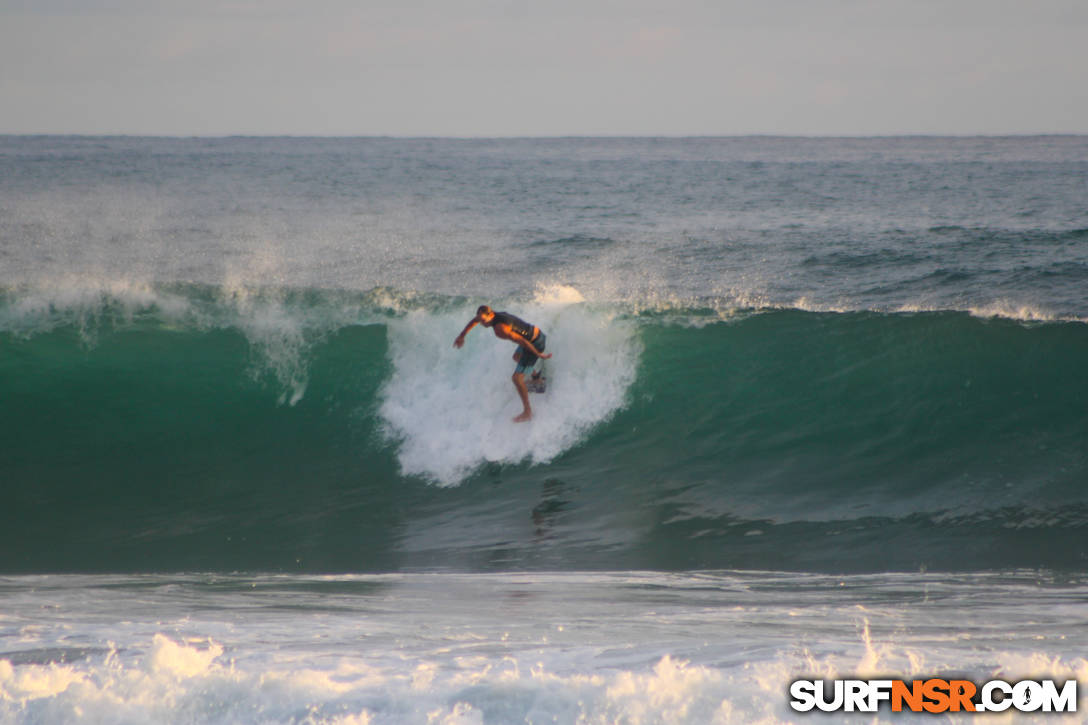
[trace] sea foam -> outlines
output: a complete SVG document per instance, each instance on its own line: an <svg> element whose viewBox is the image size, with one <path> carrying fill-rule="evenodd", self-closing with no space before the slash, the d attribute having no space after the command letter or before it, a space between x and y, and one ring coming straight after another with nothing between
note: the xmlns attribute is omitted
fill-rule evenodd
<svg viewBox="0 0 1088 725"><path fill-rule="evenodd" d="M161 634L154 635L141 656L111 651L105 658L74 663L15 665L0 659L0 720L13 723L110 723L116 725L155 723L233 723L250 722L321 725L407 724L482 725L487 722L638 723L734 725L757 722L770 724L796 722L796 714L788 709L786 684L800 675L827 678L870 677L887 669L904 678L921 677L950 665L894 642L873 646L864 622L860 642L843 642L844 652L814 656L804 650L781 650L738 667L710 667L665 654L643 667L584 669L585 663L546 657L546 663L528 652L502 656L446 656L443 661L411 658L397 666L367 663L365 656L298 660L282 655L263 661L234 662L222 645L210 640L180 640ZM1041 652L993 652L994 676L1012 680L1042 676L1059 680L1088 677L1088 663L1082 658L1061 658ZM1018 722L1078 723L1076 716L1021 712ZM865 722L925 722L927 717L884 711ZM859 722L858 714L840 713L821 716L820 722ZM970 722L971 714L947 715L948 722Z"/></svg>
<svg viewBox="0 0 1088 725"><path fill-rule="evenodd" d="M547 351L555 356L544 363L548 380L548 392L530 397L535 416L528 425L515 425L510 421L522 408L512 382L514 345L493 337L490 330L479 326L468 335L463 349L453 348L453 340L474 313L475 303L443 312L416 310L388 323L392 376L383 388L381 411L389 436L400 442L399 461L404 473L426 477L443 485L453 485L482 463L548 462L580 441L586 432L623 406L627 389L635 378L640 348L634 325L614 318L614 313L592 309L573 288L542 288L531 302L492 301L496 309L509 309L542 329L547 336Z"/></svg>

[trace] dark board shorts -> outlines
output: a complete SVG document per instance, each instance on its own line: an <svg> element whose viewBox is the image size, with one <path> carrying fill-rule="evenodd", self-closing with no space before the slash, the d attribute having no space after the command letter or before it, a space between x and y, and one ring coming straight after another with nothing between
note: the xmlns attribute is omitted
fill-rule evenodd
<svg viewBox="0 0 1088 725"><path fill-rule="evenodd" d="M522 346L520 349L520 356L515 370L515 374L519 373L523 374L534 367L539 357ZM541 330L536 338L530 341L541 352L545 352L546 336Z"/></svg>

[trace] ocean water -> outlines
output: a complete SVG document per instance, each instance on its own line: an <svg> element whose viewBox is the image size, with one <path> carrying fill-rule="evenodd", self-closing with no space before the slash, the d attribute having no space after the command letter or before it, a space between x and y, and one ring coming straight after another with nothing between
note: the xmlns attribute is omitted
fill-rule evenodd
<svg viewBox="0 0 1088 725"><path fill-rule="evenodd" d="M802 715L789 710L788 683L803 676L1077 678L1088 687L1088 137L972 138L396 139L0 137L0 721L20 723L723 723L931 721L934 716ZM548 393L533 396L534 421L512 426L520 405L510 381L512 346L478 327L458 351L452 339L484 302L531 320L548 334ZM1088 703L1076 715L986 715L987 722L1082 722Z"/></svg>

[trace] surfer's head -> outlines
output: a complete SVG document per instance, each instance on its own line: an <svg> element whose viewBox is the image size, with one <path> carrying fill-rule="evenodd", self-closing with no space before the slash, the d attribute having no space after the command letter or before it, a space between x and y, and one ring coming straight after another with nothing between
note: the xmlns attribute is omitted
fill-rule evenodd
<svg viewBox="0 0 1088 725"><path fill-rule="evenodd" d="M481 305L477 310L476 316L484 326L490 326L495 316L495 314L491 308L487 305Z"/></svg>

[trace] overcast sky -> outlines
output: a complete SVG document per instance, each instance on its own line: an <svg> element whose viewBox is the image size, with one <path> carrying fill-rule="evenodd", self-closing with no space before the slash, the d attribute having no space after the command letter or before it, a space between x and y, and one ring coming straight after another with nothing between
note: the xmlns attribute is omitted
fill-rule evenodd
<svg viewBox="0 0 1088 725"><path fill-rule="evenodd" d="M1088 133L1088 0L382 0L239 1L183 0L0 0L0 133L49 133L207 135L242 134L448 136L806 134L810 135Z"/></svg>

